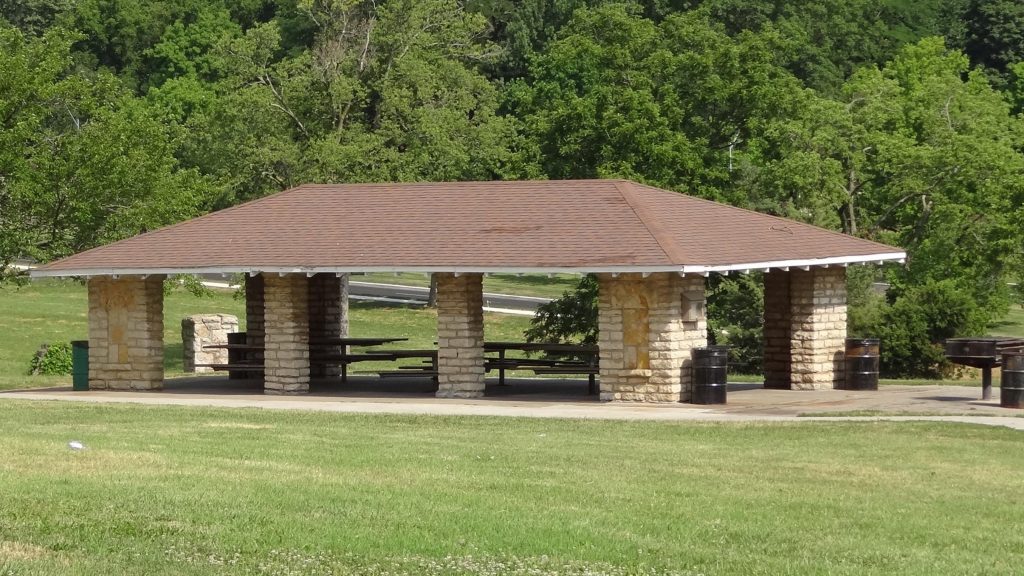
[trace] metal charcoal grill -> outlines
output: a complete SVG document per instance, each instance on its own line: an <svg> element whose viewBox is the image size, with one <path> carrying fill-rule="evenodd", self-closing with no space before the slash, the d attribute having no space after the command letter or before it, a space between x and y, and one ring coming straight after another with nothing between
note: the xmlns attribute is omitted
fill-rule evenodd
<svg viewBox="0 0 1024 576"><path fill-rule="evenodd" d="M976 338L953 338L945 340L945 355L949 361L954 363L982 369L983 373L983 392L982 399L986 400L991 399L992 368L1001 366L1003 354L1020 351L1024 351L1024 339L1005 337L978 337Z"/></svg>

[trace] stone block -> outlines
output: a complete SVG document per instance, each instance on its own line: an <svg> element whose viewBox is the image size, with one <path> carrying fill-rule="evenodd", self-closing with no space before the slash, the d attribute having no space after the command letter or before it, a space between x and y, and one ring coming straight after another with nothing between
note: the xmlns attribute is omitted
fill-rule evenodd
<svg viewBox="0 0 1024 576"><path fill-rule="evenodd" d="M212 372L213 368L203 367L197 367L197 364L223 364L228 362L228 351L224 349L206 349L207 346L227 344L227 334L238 331L239 325L237 317L227 314L200 314L187 317L181 320L181 330L183 346L183 363L185 372Z"/></svg>

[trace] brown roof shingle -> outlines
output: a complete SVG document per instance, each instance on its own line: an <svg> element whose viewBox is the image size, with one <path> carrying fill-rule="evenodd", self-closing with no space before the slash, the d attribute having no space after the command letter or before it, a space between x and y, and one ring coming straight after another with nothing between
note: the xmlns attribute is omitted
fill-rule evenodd
<svg viewBox="0 0 1024 576"><path fill-rule="evenodd" d="M35 276L220 271L357 271L390 270L459 271L634 271L719 269L796 262L805 264L902 258L902 250L824 229L621 180L582 180L385 184L306 185L72 256L37 269Z"/></svg>

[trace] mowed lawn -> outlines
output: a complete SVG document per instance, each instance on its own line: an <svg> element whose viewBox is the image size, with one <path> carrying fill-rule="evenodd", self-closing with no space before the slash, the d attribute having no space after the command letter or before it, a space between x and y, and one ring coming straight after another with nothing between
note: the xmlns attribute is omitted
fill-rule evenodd
<svg viewBox="0 0 1024 576"><path fill-rule="evenodd" d="M87 339L87 297L84 285L71 281L39 281L20 287L9 285L0 287L0 390L6 389L70 384L70 377L27 376L32 357L42 343ZM400 348L433 348L436 337L436 311L422 307L352 301L350 308L350 332L352 336L369 337L377 336L400 337L409 339L390 346ZM235 298L232 291L215 291L211 296L197 296L178 288L166 296L164 315L165 371L169 376L182 375L181 319L187 316L202 313L226 313L236 315L244 328L244 300ZM523 340L523 331L529 326L529 317L486 313L485 318L485 335L490 340ZM371 370L389 366L381 363L360 363L355 370Z"/></svg>
<svg viewBox="0 0 1024 576"><path fill-rule="evenodd" d="M926 423L694 424L646 422L336 414L281 411L111 405L3 400L0 408L0 574L532 574L1020 574L1024 561L1024 455L1019 431L978 426ZM68 448L72 439L84 443L83 451Z"/></svg>
<svg viewBox="0 0 1024 576"><path fill-rule="evenodd" d="M553 274L549 276L544 274L489 274L482 279L484 292L548 298L558 298L566 292L574 290L582 276L575 274ZM430 281L428 275L423 273L367 273L351 275L352 281L427 287Z"/></svg>

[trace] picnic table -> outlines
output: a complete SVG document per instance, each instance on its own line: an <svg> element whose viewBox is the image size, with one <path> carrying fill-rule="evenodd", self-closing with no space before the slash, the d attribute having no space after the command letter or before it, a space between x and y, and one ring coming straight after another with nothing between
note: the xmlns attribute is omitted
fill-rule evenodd
<svg viewBox="0 0 1024 576"><path fill-rule="evenodd" d="M309 343L311 365L340 365L342 370L342 382L347 381L347 366L354 362L395 360L402 356L400 351L365 351L361 353L350 353L349 346L368 347L409 340L407 338L384 337L333 337L312 339ZM209 350L225 349L236 353L229 355L229 363L209 364L199 364L198 366L229 371L229 377L235 377L245 372L258 372L266 370L263 363L252 361L250 352L264 352L266 346L244 343L230 342L225 344L213 344L202 347ZM436 374L436 352L434 370Z"/></svg>
<svg viewBox="0 0 1024 576"><path fill-rule="evenodd" d="M399 337L329 337L310 340L310 364L341 365L341 382L347 382L348 365L353 363L367 361L380 361L397 360L396 351L381 350L377 351L365 351L361 353L350 353L349 346L369 347L398 342L407 341L409 338Z"/></svg>
<svg viewBox="0 0 1024 576"><path fill-rule="evenodd" d="M223 349L228 350L228 363L197 364L196 367L209 367L216 371L227 370L229 379L243 379L251 377L253 373L264 372L263 362L252 352L260 352L264 351L264 346L246 343L246 333L242 332L228 333L229 343L207 345L203 346L203 350L212 350Z"/></svg>
<svg viewBox="0 0 1024 576"><path fill-rule="evenodd" d="M588 393L597 394L596 377L599 371L599 350L598 345L534 342L484 342L484 353L497 353L496 357L485 357L485 371L499 370L499 385L505 385L505 371L522 369L530 370L539 375L548 374L586 374L588 378ZM535 352L542 352L546 355L540 358L526 357L509 357L506 353L510 351Z"/></svg>
<svg viewBox="0 0 1024 576"><path fill-rule="evenodd" d="M584 374L588 375L589 393L596 394L596 376L599 371L599 349L597 345L533 342L497 342L484 342L484 353L497 356L485 356L485 371L499 370L498 385L505 385L506 370L529 370L539 375L550 374ZM311 339L309 343L311 365L340 365L342 382L347 381L349 364L373 361L395 361L409 359L422 359L419 364L399 366L396 370L378 370L380 377L417 377L430 376L436 383L438 376L438 351L434 349L388 349L364 350L354 353L350 351L349 346L366 348L407 341L405 337L331 337ZM210 364L200 365L237 374L249 371L256 372L265 370L262 362L256 363L248 359L251 352L263 352L266 346L231 342L226 344L207 345L203 349L225 349L235 352L227 364ZM512 357L507 354L511 351L530 353L544 353L543 357Z"/></svg>
<svg viewBox="0 0 1024 576"><path fill-rule="evenodd" d="M378 371L379 376L386 378L391 377L416 377L429 376L436 384L438 380L438 351L434 349L408 349L406 350L391 350L367 351L368 355L381 357L381 359L397 360L402 359L423 359L420 364L399 366L397 370L386 370Z"/></svg>

